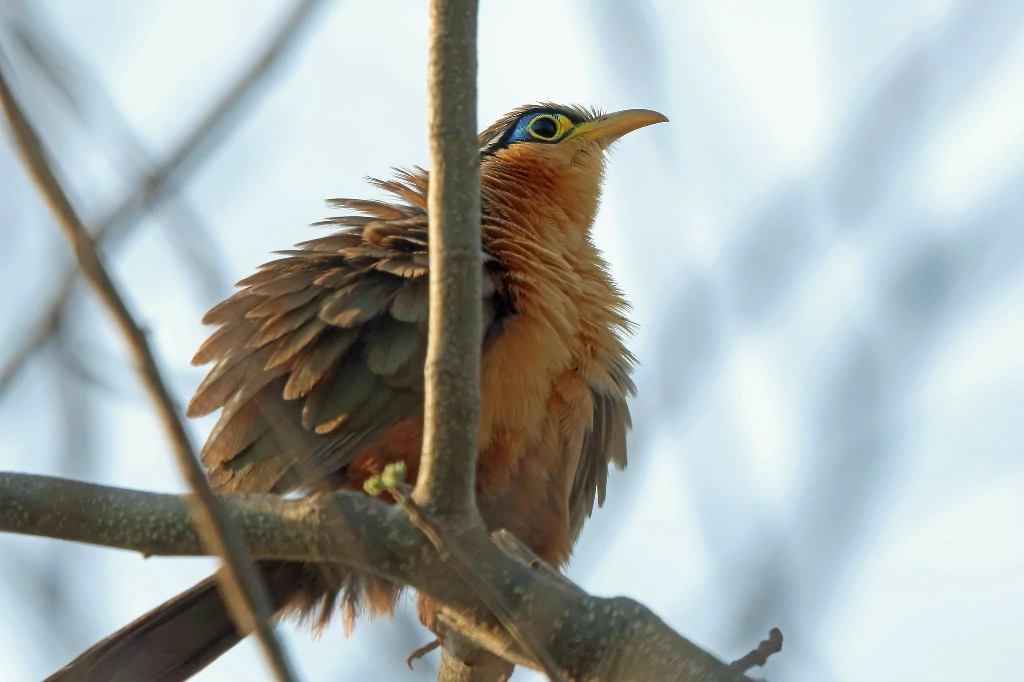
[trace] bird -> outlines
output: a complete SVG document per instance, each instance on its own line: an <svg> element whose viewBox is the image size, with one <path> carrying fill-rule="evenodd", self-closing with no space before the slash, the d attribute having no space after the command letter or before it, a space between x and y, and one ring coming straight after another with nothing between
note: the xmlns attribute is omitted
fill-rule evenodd
<svg viewBox="0 0 1024 682"><path fill-rule="evenodd" d="M625 134L669 119L653 110L634 109L607 114L582 106L538 103L513 110L479 134L483 321L481 352L477 503L489 530L506 529L552 567L565 568L585 520L604 502L609 467L625 468L635 357L625 345L633 332L627 303L593 237L609 147ZM190 418L221 412L200 454L211 484L218 493L316 493L363 490L364 483L390 463L402 462L415 480L423 436L424 368L429 314L427 170L396 170L390 180L368 180L391 200L334 199L328 202L341 213L321 222L331 233L296 245L237 284L239 290L206 313L203 324L218 326L195 354L193 365L213 364L187 407ZM53 680L184 680L199 671L242 639L228 615L214 575L104 639L48 679ZM337 564L260 560L257 564L278 617L295 616L321 628L340 610L348 632L357 616L393 614L400 587ZM431 601L419 596L420 619L436 632Z"/></svg>

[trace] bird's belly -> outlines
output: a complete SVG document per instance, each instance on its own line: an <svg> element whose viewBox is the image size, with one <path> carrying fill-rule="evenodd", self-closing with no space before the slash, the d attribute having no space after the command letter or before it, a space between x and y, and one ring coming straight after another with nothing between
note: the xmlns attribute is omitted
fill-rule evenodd
<svg viewBox="0 0 1024 682"><path fill-rule="evenodd" d="M481 410L477 488L478 505L490 529L507 528L546 561L557 566L567 562L571 550L569 512L569 496L580 456L584 435L590 425L594 408L588 383L573 368L575 364L564 339L553 339L527 324L504 331L500 341L491 346L483 359L481 375ZM346 489L361 489L366 478L380 472L391 461L405 461L412 481L418 472L424 420L421 413L397 425L354 459L345 476Z"/></svg>

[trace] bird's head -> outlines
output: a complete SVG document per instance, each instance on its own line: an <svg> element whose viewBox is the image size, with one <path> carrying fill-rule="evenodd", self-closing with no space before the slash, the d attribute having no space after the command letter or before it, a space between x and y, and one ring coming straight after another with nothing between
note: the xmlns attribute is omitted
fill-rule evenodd
<svg viewBox="0 0 1024 682"><path fill-rule="evenodd" d="M637 129L669 120L663 115L652 110L634 109L607 114L577 106L563 106L547 103L525 106L511 112L480 134L481 152L485 158L492 157L509 159L513 154L541 158L547 158L565 163L574 163L581 154L593 154L603 151L624 135Z"/></svg>
<svg viewBox="0 0 1024 682"><path fill-rule="evenodd" d="M591 219L596 211L604 167L604 151L624 135L640 128L669 120L660 113L648 110L636 109L607 114L576 106L563 106L546 103L522 107L508 114L480 134L484 191L514 185L520 196L526 191L530 199L542 203L549 201L565 208L579 203L579 211Z"/></svg>

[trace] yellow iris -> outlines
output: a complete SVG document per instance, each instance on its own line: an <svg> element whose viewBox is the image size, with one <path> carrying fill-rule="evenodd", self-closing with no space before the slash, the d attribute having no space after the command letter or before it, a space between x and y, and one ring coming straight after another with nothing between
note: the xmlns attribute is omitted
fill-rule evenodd
<svg viewBox="0 0 1024 682"><path fill-rule="evenodd" d="M533 118L528 125L527 130L534 139L541 141L549 142L560 138L575 126L567 116L560 114L542 114Z"/></svg>

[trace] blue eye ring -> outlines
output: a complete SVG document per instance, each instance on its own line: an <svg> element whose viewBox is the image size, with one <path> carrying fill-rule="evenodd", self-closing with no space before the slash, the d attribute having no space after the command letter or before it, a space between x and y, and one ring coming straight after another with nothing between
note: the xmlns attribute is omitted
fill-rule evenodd
<svg viewBox="0 0 1024 682"><path fill-rule="evenodd" d="M517 143L556 144L569 138L576 127L585 122L586 116L576 111L550 106L540 106L520 111L514 121L510 120L507 128L502 132L495 131L494 136L483 142L481 148L481 155L484 157L492 155ZM541 117L553 121L557 126L557 133L551 138L544 136L551 131L543 129L550 123L540 123L540 130L531 130L531 124Z"/></svg>
<svg viewBox="0 0 1024 682"><path fill-rule="evenodd" d="M559 122L554 116L546 114L541 114L534 117L527 126L527 131L531 137L544 142L551 142L557 138L561 130Z"/></svg>

